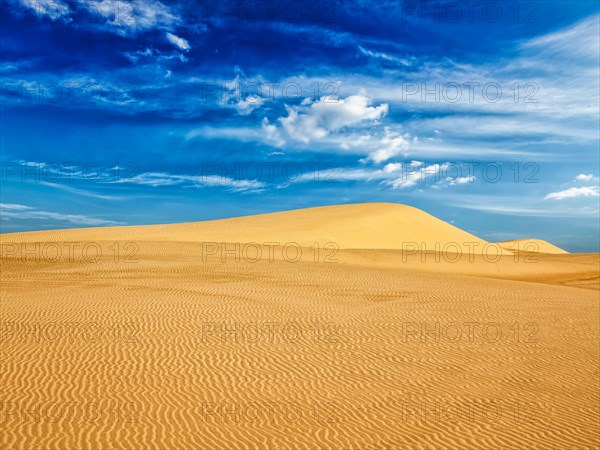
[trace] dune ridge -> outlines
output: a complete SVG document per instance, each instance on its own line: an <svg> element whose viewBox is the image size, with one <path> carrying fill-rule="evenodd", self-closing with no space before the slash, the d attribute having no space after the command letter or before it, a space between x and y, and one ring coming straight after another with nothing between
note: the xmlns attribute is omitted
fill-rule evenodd
<svg viewBox="0 0 600 450"><path fill-rule="evenodd" d="M64 240L65 235L71 239L88 240L98 240L109 239L115 236L125 240L203 242L273 242L281 244L293 242L303 247L309 247L316 243L323 244L333 242L341 249L383 249L437 251L445 249L450 252L468 252L475 248L481 248L489 242L414 207L395 203L360 203L317 207L223 219L171 224L83 228L2 234L0 238L3 242L48 242ZM516 252L562 254L569 253L541 239L519 239L492 243L502 250L502 254L511 254Z"/></svg>
<svg viewBox="0 0 600 450"><path fill-rule="evenodd" d="M334 242L342 249L401 249L408 243L424 244L424 248L431 250L450 242L486 245L486 241L441 220L417 208L396 203L361 203L357 204L318 207L226 219L174 224L115 227L84 228L23 233L4 234L1 239L6 242L20 241L24 242L61 240L66 234L72 239L103 239L115 236L125 239L201 242L223 241L228 242L295 242L307 248L316 243Z"/></svg>
<svg viewBox="0 0 600 450"><path fill-rule="evenodd" d="M544 240L532 238L521 239L498 242L497 244L506 250L514 252L517 251L536 253L559 254L568 254L569 252L550 243Z"/></svg>

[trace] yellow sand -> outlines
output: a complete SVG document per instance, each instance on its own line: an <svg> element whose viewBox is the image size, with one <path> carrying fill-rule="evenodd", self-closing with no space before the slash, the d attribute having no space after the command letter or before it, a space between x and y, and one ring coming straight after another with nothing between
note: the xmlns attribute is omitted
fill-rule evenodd
<svg viewBox="0 0 600 450"><path fill-rule="evenodd" d="M408 242L425 243L427 249L435 249L435 242L471 242L485 244L483 240L411 206L388 203L365 203L359 204L321 207L221 220L165 225L156 225L140 227L116 227L77 229L14 234L5 238L24 241L79 239L113 239L115 235L123 239L198 242L277 242L282 243L295 242L304 247L310 247L316 242L320 243L335 242L340 248L377 249L402 249L402 244Z"/></svg>
<svg viewBox="0 0 600 450"><path fill-rule="evenodd" d="M437 242L486 242L408 206L388 204L365 204L312 209L218 221L172 225L68 230L0 235L2 254L0 327L0 449L596 449L600 446L599 375L599 254L504 253L495 260L491 254L429 251ZM427 252L405 247L406 242L426 242Z"/></svg>
<svg viewBox="0 0 600 450"><path fill-rule="evenodd" d="M514 251L555 254L566 254L568 252L546 241L539 239L521 239L517 240L512 240L497 243L503 248L510 251Z"/></svg>

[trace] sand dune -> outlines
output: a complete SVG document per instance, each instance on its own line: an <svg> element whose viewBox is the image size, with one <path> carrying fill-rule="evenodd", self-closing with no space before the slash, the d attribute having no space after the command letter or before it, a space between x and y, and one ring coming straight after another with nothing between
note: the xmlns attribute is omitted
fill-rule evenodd
<svg viewBox="0 0 600 450"><path fill-rule="evenodd" d="M295 242L304 247L310 247L316 242L321 243L334 242L342 249L402 249L405 243L425 243L426 248L434 251L436 244L474 242L482 245L488 243L483 240L411 206L389 203L364 203L360 204L319 207L221 220L165 225L76 229L5 235L3 239L24 241L35 240L61 240L66 236L77 239L100 239L111 238L116 235L123 239L205 242L221 241L228 242Z"/></svg>
<svg viewBox="0 0 600 450"><path fill-rule="evenodd" d="M497 243L503 248L513 252L517 251L537 253L560 254L567 254L568 252L546 241L539 239L520 239L516 240L505 241Z"/></svg>
<svg viewBox="0 0 600 450"><path fill-rule="evenodd" d="M0 449L481 449L598 449L600 409L598 278L600 271L599 255L506 253L499 256L430 251L432 245L462 240L486 242L413 208L387 204L367 204L321 208L218 221L169 225L66 230L1 235L2 253L0 327ZM205 247L210 242L297 242L303 250L297 259L282 252L282 246L261 245L261 256L223 254L221 247ZM400 248L406 241L427 242L427 251ZM101 252L96 257L83 252L88 244ZM339 249L324 249L323 243L337 241ZM320 242L319 253L310 247Z"/></svg>

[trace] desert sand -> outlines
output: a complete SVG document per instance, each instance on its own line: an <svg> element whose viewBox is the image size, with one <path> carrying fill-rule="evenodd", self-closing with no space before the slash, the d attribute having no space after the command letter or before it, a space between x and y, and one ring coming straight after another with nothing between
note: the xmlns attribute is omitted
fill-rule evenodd
<svg viewBox="0 0 600 450"><path fill-rule="evenodd" d="M223 220L182 224L61 230L1 235L0 370L0 449L598 449L600 445L599 302L600 254L571 254L537 239L537 252L513 246L523 240L492 244L413 207L394 204L371 203L317 208Z"/></svg>
<svg viewBox="0 0 600 450"><path fill-rule="evenodd" d="M568 252L546 241L539 239L533 239L522 239L499 242L498 245L507 250L515 252L515 251L519 251L554 254L566 254Z"/></svg>

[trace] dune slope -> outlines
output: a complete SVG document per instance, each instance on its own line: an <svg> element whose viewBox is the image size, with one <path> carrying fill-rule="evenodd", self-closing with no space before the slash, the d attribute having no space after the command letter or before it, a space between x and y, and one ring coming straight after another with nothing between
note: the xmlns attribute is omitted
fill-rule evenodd
<svg viewBox="0 0 600 450"><path fill-rule="evenodd" d="M71 239L112 239L115 235L122 239L178 241L193 242L272 242L283 243L294 242L308 248L316 242L322 245L332 241L342 249L401 249L409 243L424 244L427 250L435 250L437 244L442 247L452 241L463 247L464 242L485 245L486 241L449 224L419 209L405 205L389 203L364 203L359 204L320 207L220 220L178 224L120 227L93 228L9 234L1 236L4 242L51 240L61 240L67 236Z"/></svg>
<svg viewBox="0 0 600 450"><path fill-rule="evenodd" d="M546 241L539 239L529 238L527 239L522 239L499 242L497 244L504 249L511 251L518 251L530 253L564 254L568 254L568 252Z"/></svg>

